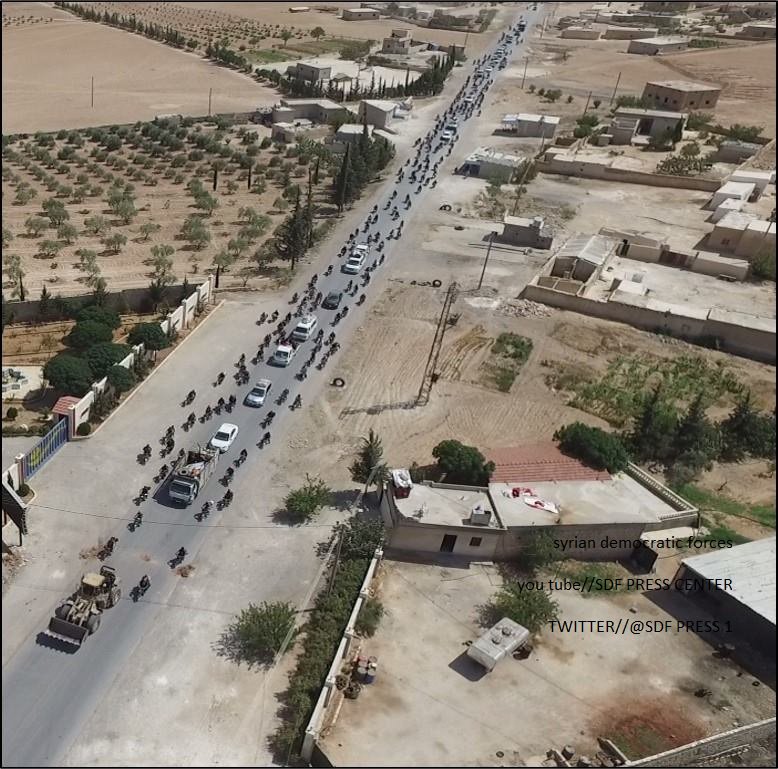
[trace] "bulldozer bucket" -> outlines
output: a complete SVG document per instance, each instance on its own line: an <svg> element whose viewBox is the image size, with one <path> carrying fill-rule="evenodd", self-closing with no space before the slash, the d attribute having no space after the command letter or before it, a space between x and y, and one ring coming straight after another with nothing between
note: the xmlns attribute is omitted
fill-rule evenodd
<svg viewBox="0 0 778 769"><path fill-rule="evenodd" d="M52 617L49 624L47 635L62 641L73 644L80 647L84 640L89 635L89 631L87 627L56 617Z"/></svg>

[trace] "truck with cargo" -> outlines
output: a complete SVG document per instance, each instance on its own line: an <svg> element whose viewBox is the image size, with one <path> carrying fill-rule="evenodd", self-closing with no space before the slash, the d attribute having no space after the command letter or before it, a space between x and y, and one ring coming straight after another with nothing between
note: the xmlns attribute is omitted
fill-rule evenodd
<svg viewBox="0 0 778 769"><path fill-rule="evenodd" d="M220 452L209 447L205 447L189 451L175 467L168 489L168 493L171 499L184 505L191 504L203 488L214 471L219 460Z"/></svg>

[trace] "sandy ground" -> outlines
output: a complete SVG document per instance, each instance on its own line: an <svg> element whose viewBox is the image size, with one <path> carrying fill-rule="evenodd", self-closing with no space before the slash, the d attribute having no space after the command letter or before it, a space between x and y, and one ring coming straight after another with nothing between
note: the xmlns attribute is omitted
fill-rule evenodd
<svg viewBox="0 0 778 769"><path fill-rule="evenodd" d="M68 14L61 14L66 17L51 23L3 29L2 133L30 132L149 120L160 114L206 115L208 110L208 92L212 89L212 113L252 110L277 101L277 94L247 77L210 63L195 55L177 51L165 45L103 25L83 22ZM95 76L95 108L90 107L91 79ZM110 57L111 67L105 67Z"/></svg>

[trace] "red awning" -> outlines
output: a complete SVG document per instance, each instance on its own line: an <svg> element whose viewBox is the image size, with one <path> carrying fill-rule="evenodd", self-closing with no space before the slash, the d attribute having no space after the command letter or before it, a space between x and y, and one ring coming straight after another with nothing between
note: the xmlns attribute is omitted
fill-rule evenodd
<svg viewBox="0 0 778 769"><path fill-rule="evenodd" d="M69 407L78 403L82 399L72 396L62 396L57 401L52 409L52 413L65 416L69 416Z"/></svg>

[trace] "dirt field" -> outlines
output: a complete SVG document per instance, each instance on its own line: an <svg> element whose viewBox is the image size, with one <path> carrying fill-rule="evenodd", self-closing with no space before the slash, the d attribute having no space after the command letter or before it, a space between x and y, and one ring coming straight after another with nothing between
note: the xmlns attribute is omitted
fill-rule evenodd
<svg viewBox="0 0 778 769"><path fill-rule="evenodd" d="M260 104L268 105L277 101L277 95L248 77L212 64L195 55L177 51L160 43L99 24L83 22L66 13L29 3L30 13L56 14L56 20L50 23L3 26L2 127L3 134L122 123L153 119L158 114L206 115L208 111L208 92L212 88L212 113L254 110ZM90 107L91 79L95 77L94 109Z"/></svg>

